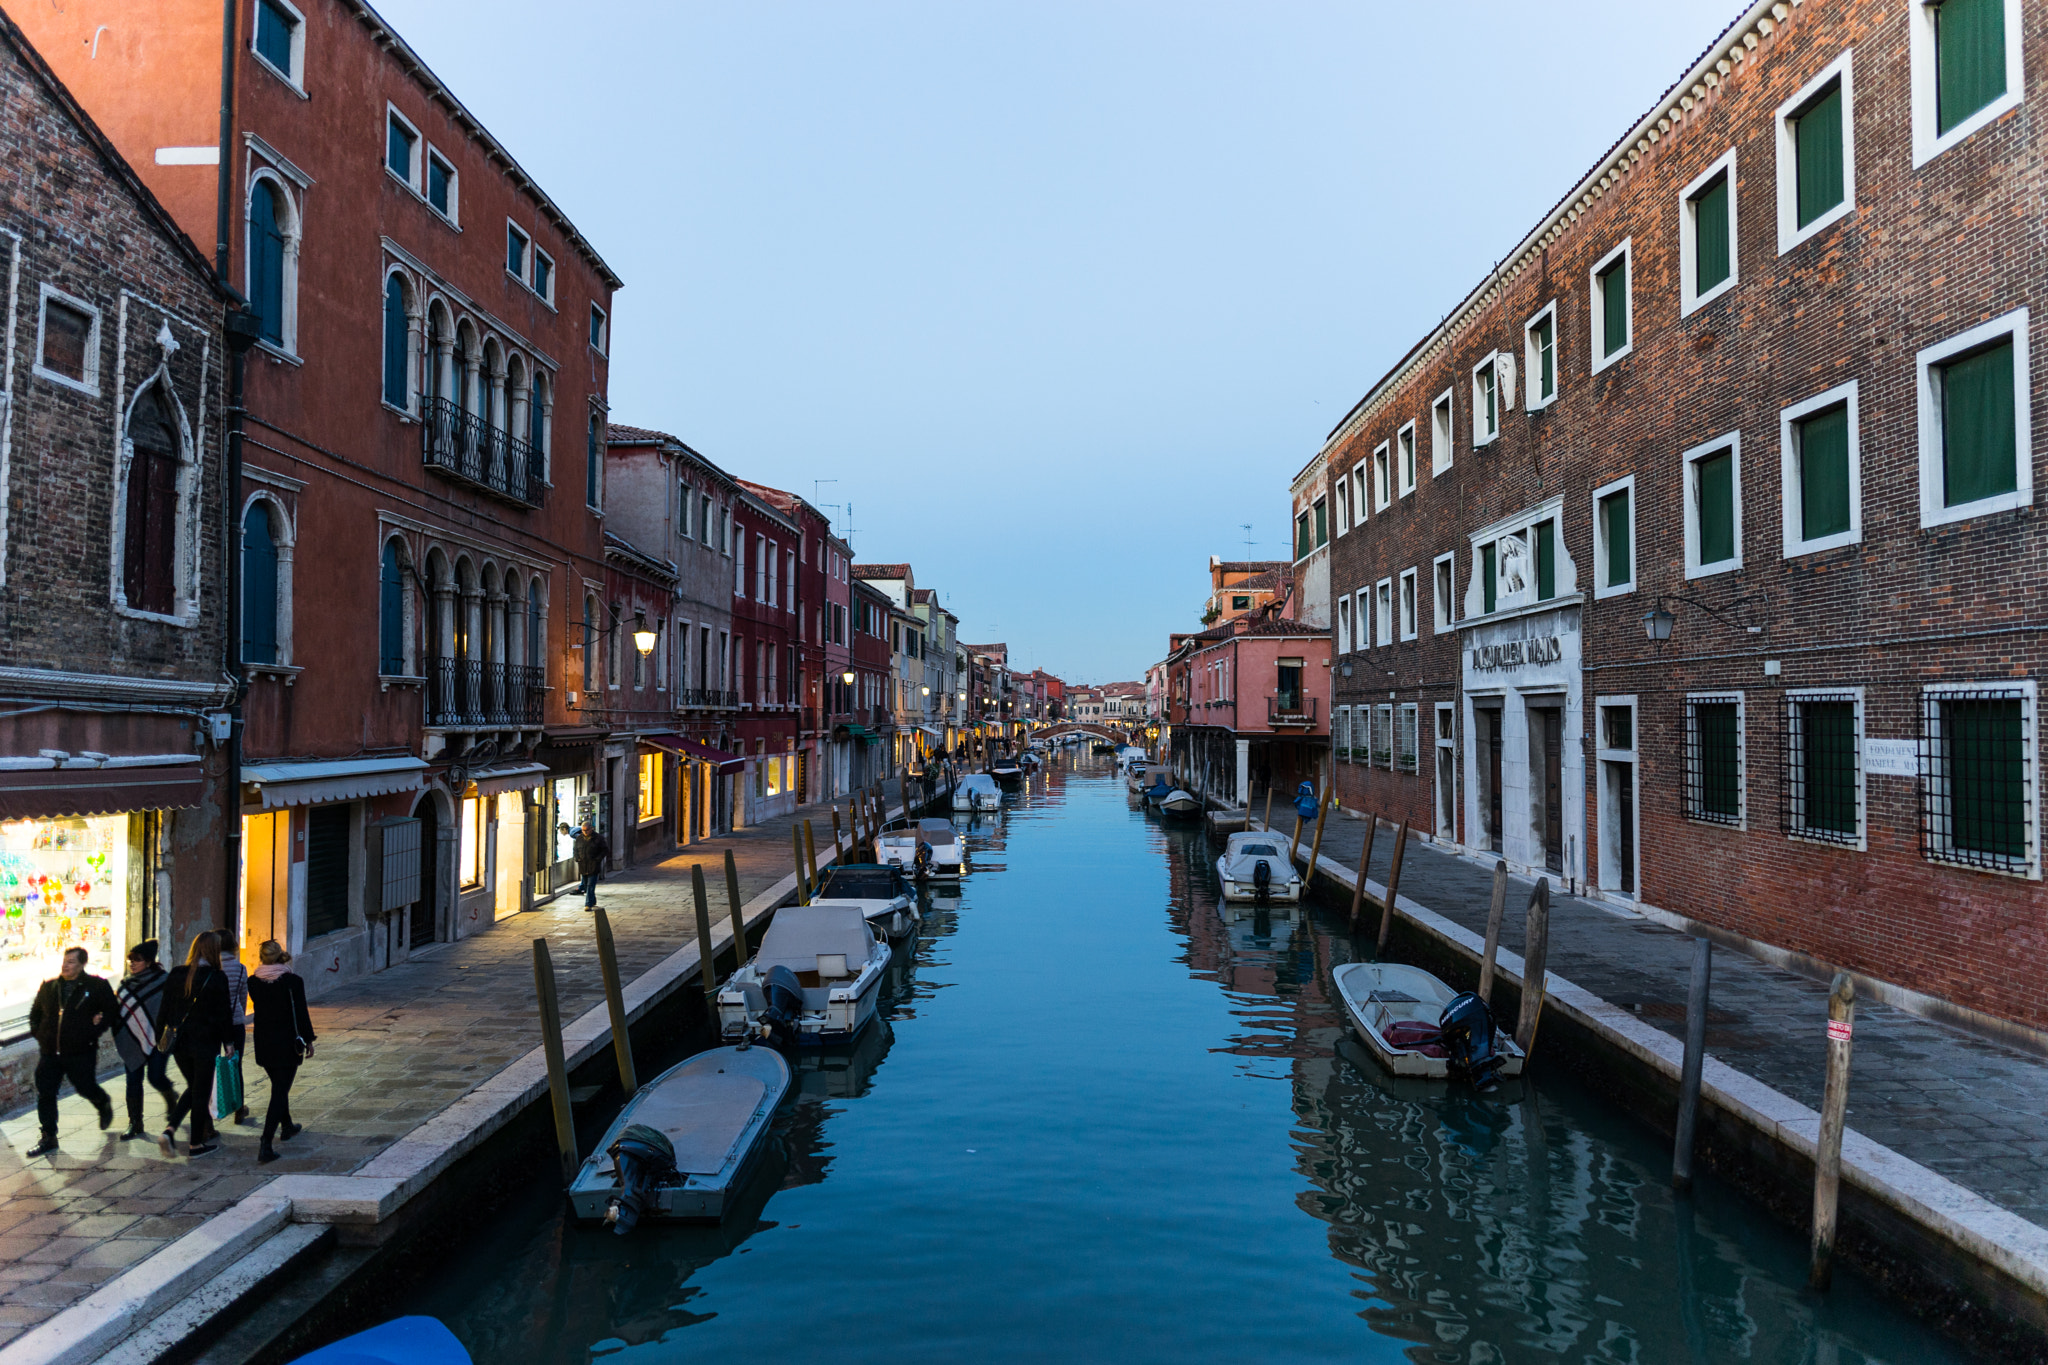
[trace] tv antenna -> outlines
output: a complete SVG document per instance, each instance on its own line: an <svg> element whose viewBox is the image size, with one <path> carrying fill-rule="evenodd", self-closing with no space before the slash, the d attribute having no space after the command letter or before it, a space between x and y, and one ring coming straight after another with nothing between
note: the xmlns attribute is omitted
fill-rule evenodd
<svg viewBox="0 0 2048 1365"><path fill-rule="evenodd" d="M1241 528L1245 533L1244 543L1248 550L1254 548L1254 542L1251 534L1252 528L1252 524L1248 523L1241 523Z"/></svg>

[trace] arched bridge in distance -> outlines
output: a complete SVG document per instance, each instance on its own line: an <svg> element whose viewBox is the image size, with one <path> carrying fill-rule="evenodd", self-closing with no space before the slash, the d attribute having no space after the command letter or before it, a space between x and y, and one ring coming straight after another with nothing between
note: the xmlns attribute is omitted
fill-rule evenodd
<svg viewBox="0 0 2048 1365"><path fill-rule="evenodd" d="M1113 727L1087 722L1061 722L1034 732L1033 738L1055 739L1068 734L1081 734L1091 736L1105 742L1122 745L1133 742L1126 731Z"/></svg>

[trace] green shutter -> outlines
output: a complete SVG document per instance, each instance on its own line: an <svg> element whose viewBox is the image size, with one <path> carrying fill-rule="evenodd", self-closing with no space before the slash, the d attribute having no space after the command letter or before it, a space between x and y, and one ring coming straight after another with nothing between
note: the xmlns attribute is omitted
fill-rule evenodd
<svg viewBox="0 0 2048 1365"><path fill-rule="evenodd" d="M1804 799L1804 827L1819 832L1853 835L1856 831L1856 774L1854 704L1848 701L1800 702Z"/></svg>
<svg viewBox="0 0 2048 1365"><path fill-rule="evenodd" d="M1954 507L2016 490L2016 436L2014 412L2013 345L2010 339L1941 367L1944 474L1944 506Z"/></svg>
<svg viewBox="0 0 2048 1365"><path fill-rule="evenodd" d="M2006 93L2006 61L2003 0L1943 0L1935 12L1937 56L1937 132L1944 134Z"/></svg>
<svg viewBox="0 0 2048 1365"><path fill-rule="evenodd" d="M1956 850L2016 859L2025 855L2025 767L2021 701L2015 697L1946 701L1941 704L1942 743L1952 818L1951 839Z"/></svg>
<svg viewBox="0 0 2048 1365"><path fill-rule="evenodd" d="M1548 600L1556 596L1556 524L1554 520L1546 520L1533 527L1534 553L1536 564L1536 598L1540 601Z"/></svg>
<svg viewBox="0 0 2048 1365"><path fill-rule="evenodd" d="M1296 559L1305 558L1312 548L1310 540L1310 528L1308 515L1305 511L1297 517L1297 542Z"/></svg>
<svg viewBox="0 0 2048 1365"><path fill-rule="evenodd" d="M1811 540L1847 532L1851 524L1847 405L1839 405L1797 423L1795 448L1798 456L1801 497L1801 538Z"/></svg>
<svg viewBox="0 0 2048 1365"><path fill-rule="evenodd" d="M1695 250L1695 296L1704 294L1729 278L1731 268L1730 193L1729 179L1725 171L1693 199Z"/></svg>
<svg viewBox="0 0 2048 1365"><path fill-rule="evenodd" d="M1724 450L1695 462L1699 564L1705 566L1733 559L1735 555L1735 512L1733 482L1734 468L1732 451Z"/></svg>
<svg viewBox="0 0 2048 1365"><path fill-rule="evenodd" d="M1623 490L1604 498L1601 503L1607 541L1607 573L1606 586L1613 587L1627 583L1631 577L1631 561L1629 491Z"/></svg>
<svg viewBox="0 0 2048 1365"><path fill-rule="evenodd" d="M1318 500L1313 506L1315 538L1314 543L1318 548L1327 543L1327 503Z"/></svg>
<svg viewBox="0 0 2048 1365"><path fill-rule="evenodd" d="M1546 316L1537 328L1538 354L1540 381L1539 397L1547 399L1555 392L1555 355L1553 318Z"/></svg>
<svg viewBox="0 0 2048 1365"><path fill-rule="evenodd" d="M1802 229L1844 200L1844 141L1842 87L1838 80L1822 96L1808 104L1797 117L1795 129L1796 146L1797 222Z"/></svg>
<svg viewBox="0 0 2048 1365"><path fill-rule="evenodd" d="M1625 255L1597 276L1600 290L1603 324L1603 356L1611 356L1628 345L1627 259Z"/></svg>
<svg viewBox="0 0 2048 1365"><path fill-rule="evenodd" d="M1698 775L1699 814L1732 819L1740 817L1740 782L1736 703L1700 703L1695 709Z"/></svg>
<svg viewBox="0 0 2048 1365"><path fill-rule="evenodd" d="M1481 548L1481 573L1483 581L1483 612L1490 614L1496 610L1497 602L1497 593L1496 544L1488 543Z"/></svg>

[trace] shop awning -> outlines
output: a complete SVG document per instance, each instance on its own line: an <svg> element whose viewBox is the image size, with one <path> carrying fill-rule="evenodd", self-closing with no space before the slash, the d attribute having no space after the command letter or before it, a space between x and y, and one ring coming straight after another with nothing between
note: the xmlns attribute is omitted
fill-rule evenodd
<svg viewBox="0 0 2048 1365"><path fill-rule="evenodd" d="M479 798L512 791L529 789L541 785L550 770L545 763L518 763L498 765L475 771L472 776Z"/></svg>
<svg viewBox="0 0 2048 1365"><path fill-rule="evenodd" d="M0 758L0 819L23 819L114 814L130 811L197 807L203 803L204 773L197 754L123 756L81 755L64 757Z"/></svg>
<svg viewBox="0 0 2048 1365"><path fill-rule="evenodd" d="M638 737L641 743L669 751L683 757L714 763L721 774L741 771L744 766L744 758L720 750L696 740L670 733L644 734Z"/></svg>
<svg viewBox="0 0 2048 1365"><path fill-rule="evenodd" d="M258 788L257 799L244 805L264 810L352 800L416 790L422 786L428 764L415 756L357 759L291 761L242 765L241 782Z"/></svg>
<svg viewBox="0 0 2048 1365"><path fill-rule="evenodd" d="M843 732L847 736L859 741L864 744L872 742L876 737L874 731L868 727L856 724L845 723L838 726L835 733Z"/></svg>

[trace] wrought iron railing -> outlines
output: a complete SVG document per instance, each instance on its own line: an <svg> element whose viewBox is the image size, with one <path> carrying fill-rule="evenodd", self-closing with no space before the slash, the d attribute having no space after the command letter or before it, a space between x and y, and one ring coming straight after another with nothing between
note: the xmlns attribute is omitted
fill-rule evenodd
<svg viewBox="0 0 2048 1365"><path fill-rule="evenodd" d="M737 704L737 695L729 691L697 688L693 689L678 689L675 703L681 708L728 708Z"/></svg>
<svg viewBox="0 0 2048 1365"><path fill-rule="evenodd" d="M1300 725L1313 726L1316 722L1318 698L1312 697L1305 698L1297 695L1268 697L1268 720L1270 725Z"/></svg>
<svg viewBox="0 0 2048 1365"><path fill-rule="evenodd" d="M426 724L444 728L539 725L542 721L545 693L544 672L539 666L515 665L466 658L442 657L430 660L427 670Z"/></svg>
<svg viewBox="0 0 2048 1365"><path fill-rule="evenodd" d="M520 505L538 507L542 501L545 485L542 452L535 446L489 424L482 416L464 411L449 399L429 397L423 400L423 455L426 466Z"/></svg>

